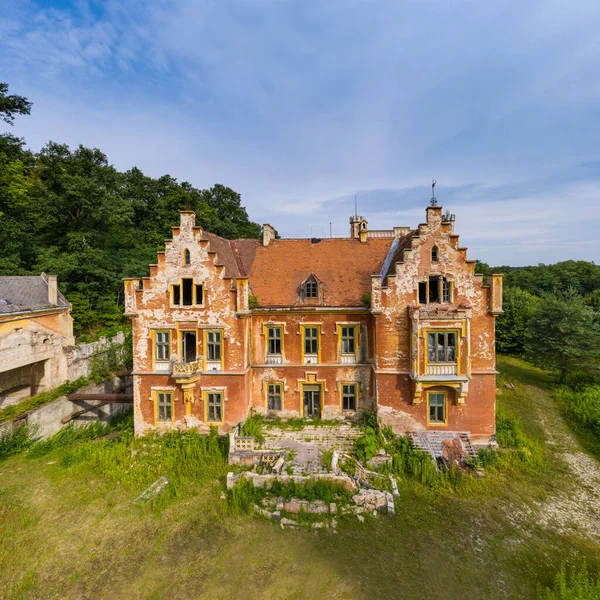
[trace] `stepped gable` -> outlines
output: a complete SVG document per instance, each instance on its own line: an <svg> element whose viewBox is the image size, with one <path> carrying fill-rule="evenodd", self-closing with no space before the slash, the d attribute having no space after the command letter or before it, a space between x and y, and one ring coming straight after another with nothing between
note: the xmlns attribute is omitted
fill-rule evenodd
<svg viewBox="0 0 600 600"><path fill-rule="evenodd" d="M379 272L393 240L389 238L370 238L364 243L352 238L325 238L320 240L302 239L275 239L267 247L251 240L240 240L236 242L240 257L249 280L252 293L258 297L261 306L268 307L301 306L300 286L311 273L323 284L325 306L361 307L363 294L371 292L371 276Z"/></svg>

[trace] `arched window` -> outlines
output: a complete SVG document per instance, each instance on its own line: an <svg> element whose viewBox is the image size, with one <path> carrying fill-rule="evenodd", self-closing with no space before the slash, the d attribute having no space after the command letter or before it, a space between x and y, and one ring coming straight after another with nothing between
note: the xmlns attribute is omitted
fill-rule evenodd
<svg viewBox="0 0 600 600"><path fill-rule="evenodd" d="M434 245L431 251L431 258L432 262L438 262L439 258L439 252L438 247Z"/></svg>
<svg viewBox="0 0 600 600"><path fill-rule="evenodd" d="M191 262L191 258L189 249L185 249L184 252L184 263L185 265L189 265Z"/></svg>
<svg viewBox="0 0 600 600"><path fill-rule="evenodd" d="M311 274L305 281L303 285L304 298L318 298L318 283L315 277Z"/></svg>

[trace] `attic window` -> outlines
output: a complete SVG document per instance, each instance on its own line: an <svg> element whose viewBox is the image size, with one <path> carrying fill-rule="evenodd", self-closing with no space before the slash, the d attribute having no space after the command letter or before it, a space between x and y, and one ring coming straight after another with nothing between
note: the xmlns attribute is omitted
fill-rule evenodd
<svg viewBox="0 0 600 600"><path fill-rule="evenodd" d="M431 251L431 261L434 262L438 262L439 258L439 252L438 247L434 245Z"/></svg>
<svg viewBox="0 0 600 600"><path fill-rule="evenodd" d="M189 265L191 262L191 258L189 249L185 249L184 252L184 263L185 265Z"/></svg>
<svg viewBox="0 0 600 600"><path fill-rule="evenodd" d="M304 289L304 298L318 298L318 284L314 276L311 275L304 283L303 287Z"/></svg>

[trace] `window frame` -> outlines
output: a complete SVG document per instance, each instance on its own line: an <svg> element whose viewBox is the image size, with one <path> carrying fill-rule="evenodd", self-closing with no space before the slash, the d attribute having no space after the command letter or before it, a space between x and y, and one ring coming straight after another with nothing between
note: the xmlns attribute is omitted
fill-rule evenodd
<svg viewBox="0 0 600 600"><path fill-rule="evenodd" d="M170 362L171 358L171 345L172 339L171 330L167 329L152 329L152 339L153 347L152 352L153 364L158 363L166 363ZM158 346L165 346L166 344L168 352L168 357L164 358L158 358ZM168 334L168 341L164 342L157 342L157 334Z"/></svg>
<svg viewBox="0 0 600 600"><path fill-rule="evenodd" d="M417 281L417 288L416 292L417 298L417 303L420 305L437 304L449 304L453 303L454 287L454 281L446 278L443 274L429 274L426 280ZM430 301L430 284L432 278L438 278L438 302ZM425 287L425 296L426 300L424 303L421 299L421 287L424 283ZM445 291L448 290L448 300L445 300Z"/></svg>
<svg viewBox="0 0 600 600"><path fill-rule="evenodd" d="M342 323L337 323L338 330L338 334L339 354L347 356L358 356L359 344L359 337L360 333L359 329L360 325L353 323L346 324ZM352 352L348 351L344 351L344 344L345 338L344 333L344 329L353 330L353 335L352 337L354 348Z"/></svg>
<svg viewBox="0 0 600 600"><path fill-rule="evenodd" d="M283 338L284 336L283 325L265 325L266 333L266 356L283 356ZM271 352L270 346L272 340L275 344L278 340L279 344L279 352ZM271 330L279 331L279 338L275 337L271 339Z"/></svg>
<svg viewBox="0 0 600 600"><path fill-rule="evenodd" d="M305 299L319 299L319 287L318 283L314 277L311 277L304 281L303 288L303 294ZM308 293L309 287L310 285L311 294ZM312 293L314 291L314 296Z"/></svg>
<svg viewBox="0 0 600 600"><path fill-rule="evenodd" d="M185 267L191 265L191 254L188 248L185 248L183 251L182 263Z"/></svg>
<svg viewBox="0 0 600 600"><path fill-rule="evenodd" d="M358 382L346 381L340 383L340 408L341 412L346 413L355 413L358 411L359 403L359 399L360 387ZM350 393L346 392L344 388L354 388L354 408L344 408L344 397L351 397Z"/></svg>
<svg viewBox="0 0 600 600"><path fill-rule="evenodd" d="M225 422L224 414L225 404L225 391L222 389L210 389L206 390L203 390L203 399L205 410L205 423L211 425L223 425ZM209 419L211 406L215 406L214 402L211 403L210 396L220 396L220 401L219 405L221 410L221 420L218 421Z"/></svg>
<svg viewBox="0 0 600 600"><path fill-rule="evenodd" d="M301 328L302 358L302 363L305 364L305 355L313 356L317 355L317 363L321 363L321 345L320 341L321 331L321 324L314 324L309 323L305 324L301 324ZM315 338L317 346L317 352L306 352L306 329L315 329L317 332L316 338Z"/></svg>
<svg viewBox="0 0 600 600"><path fill-rule="evenodd" d="M426 405L427 415L427 426L447 426L448 422L448 412L447 408L448 402L448 395L446 391L435 390L427 391L427 401ZM442 396L443 399L441 407L443 412L444 421L432 420L431 417L431 396ZM436 408L440 408L438 405Z"/></svg>
<svg viewBox="0 0 600 600"><path fill-rule="evenodd" d="M183 308L188 309L196 307L204 307L205 291L204 283L197 283L193 277L180 278L179 283L173 283L169 284L169 288L170 308ZM183 305L183 279L192 279L192 304L188 305ZM176 305L175 301L175 293L174 288L179 287L179 298L180 302ZM201 288L201 302L198 302L198 288Z"/></svg>
<svg viewBox="0 0 600 600"><path fill-rule="evenodd" d="M458 373L458 368L460 356L460 336L459 338L460 331L456 329L428 329L424 331L425 337L425 368L430 364L437 365L456 365ZM448 353L447 348L451 347L447 344L447 338L448 334L454 334L455 338L455 359L451 361L447 360L438 360L438 346L437 335L441 334L445 336L444 348L446 358ZM435 344L434 360L430 360L430 344L429 337L431 334L436 335Z"/></svg>
<svg viewBox="0 0 600 600"><path fill-rule="evenodd" d="M154 406L154 425L165 424L169 423L173 425L175 418L175 414L174 394L173 390L152 390L152 398ZM159 419L160 409L160 395L170 396L170 409L171 415L170 419L161 420Z"/></svg>
<svg viewBox="0 0 600 600"><path fill-rule="evenodd" d="M283 382L279 381L268 381L265 385L265 406L268 411L274 411L279 412L283 410L284 406L284 386ZM271 397L279 397L279 408L272 408L269 406ZM278 392L275 391L271 392L271 387L278 388Z"/></svg>
<svg viewBox="0 0 600 600"><path fill-rule="evenodd" d="M431 262L439 262L439 248L435 243L431 249Z"/></svg>
<svg viewBox="0 0 600 600"><path fill-rule="evenodd" d="M224 333L223 329L219 328L209 328L203 330L203 339L204 361L204 370L207 371L207 362L221 362L221 372L223 371L224 365ZM219 333L220 337L220 359L209 359L209 344L214 344L214 342L209 342L209 333Z"/></svg>

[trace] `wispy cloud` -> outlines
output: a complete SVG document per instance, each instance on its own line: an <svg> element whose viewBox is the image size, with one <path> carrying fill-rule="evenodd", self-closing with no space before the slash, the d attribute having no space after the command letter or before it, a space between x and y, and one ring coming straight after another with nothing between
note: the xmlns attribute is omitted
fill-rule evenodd
<svg viewBox="0 0 600 600"><path fill-rule="evenodd" d="M35 148L50 140L101 147L121 170L136 165L155 176L166 172L204 187L220 181L240 191L253 219L274 222L280 231L302 235L320 229L343 235L358 192L360 209L376 228L422 221L431 176L438 178L440 202L457 213L457 229L474 253L492 263L546 262L568 257L600 260L600 247L595 241L599 215L593 204L600 190L600 81L598 77L600 4L584 0L573 4L555 0L447 3L436 0L333 0L327 1L257 0L146 0L68 1L49 7L32 1L9 5L0 26L0 68L16 93L24 93L35 102L32 117L20 119L15 130Z"/></svg>

